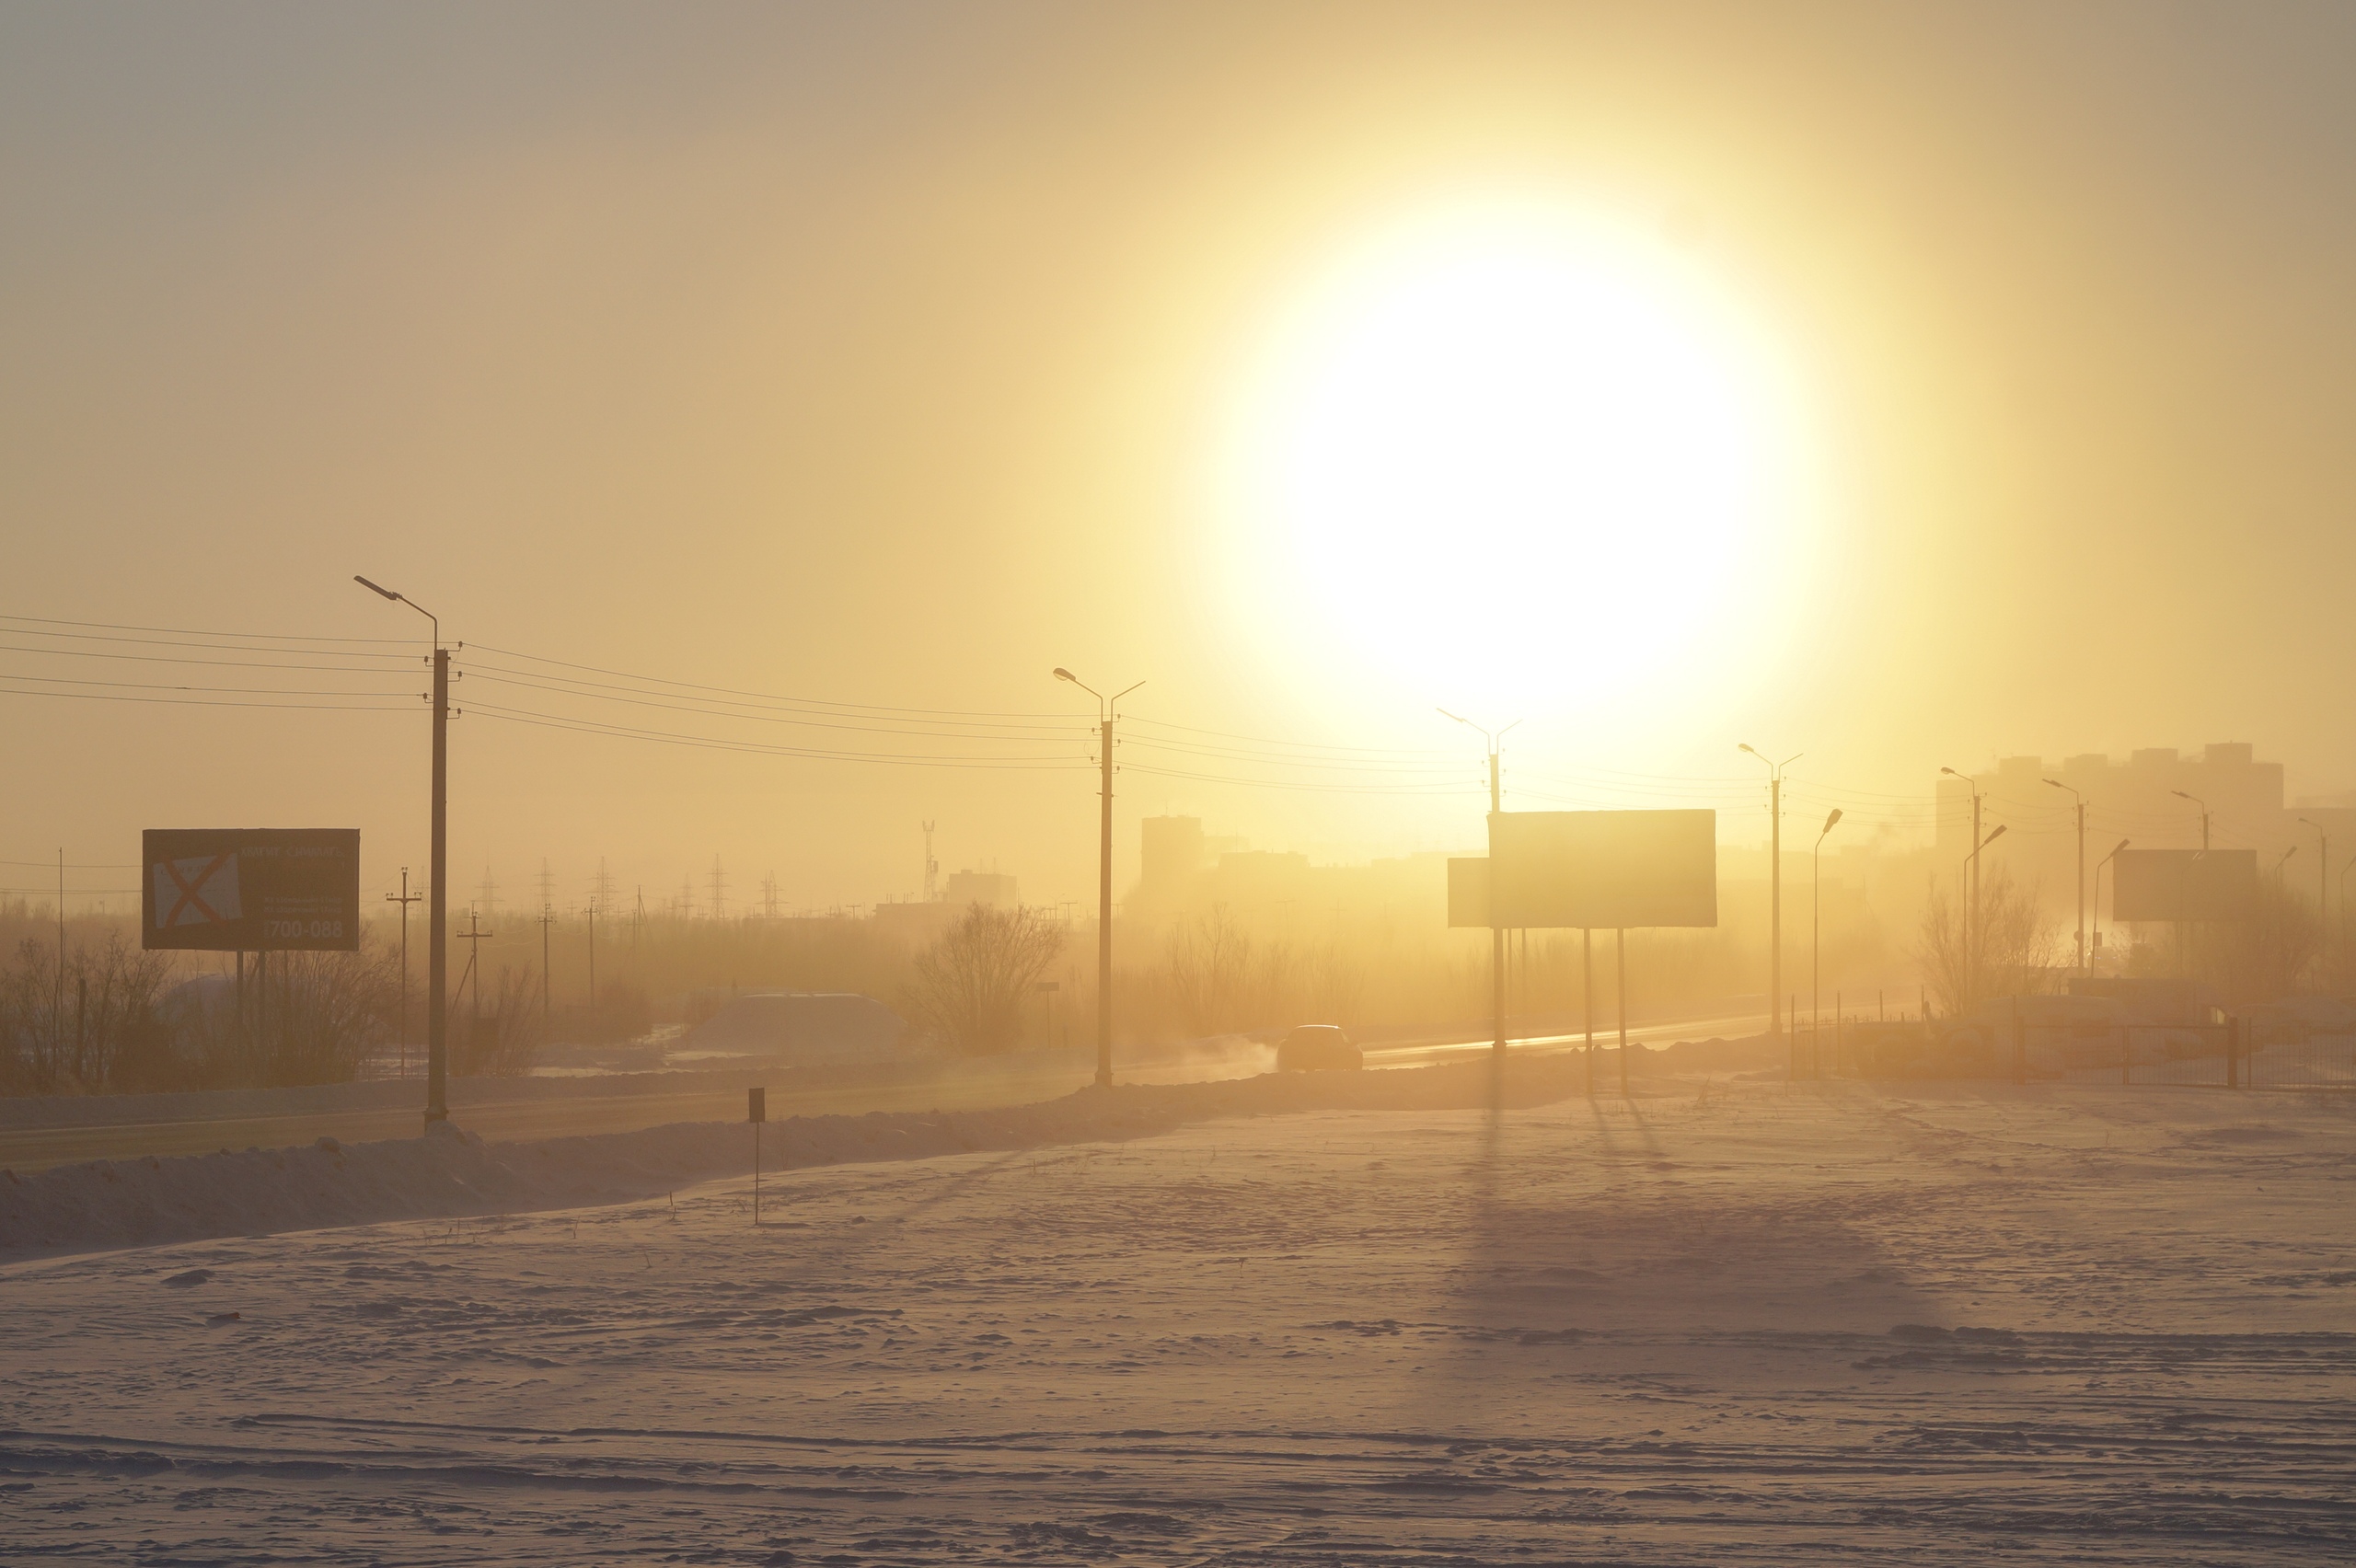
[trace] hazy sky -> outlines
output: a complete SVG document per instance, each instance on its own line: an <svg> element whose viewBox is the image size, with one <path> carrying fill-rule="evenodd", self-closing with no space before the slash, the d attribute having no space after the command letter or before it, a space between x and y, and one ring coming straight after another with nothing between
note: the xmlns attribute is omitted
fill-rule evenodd
<svg viewBox="0 0 2356 1568"><path fill-rule="evenodd" d="M1478 743L1431 707L1523 717L1507 780L1529 804L1747 801L1738 740L1807 754L1816 789L1905 826L1939 764L2242 738L2288 764L2294 794L2356 787L2356 737L2340 720L2356 513L2356 7L2125 5L1334 6L0 6L0 616L319 637L410 637L418 617L352 585L360 571L434 607L449 638L630 674L895 709L1058 717L756 731L771 743L966 755L1082 756L1087 738L968 744L983 724L1082 726L1060 663L1163 725L1392 751L1344 792L1225 782L1309 779L1255 740L1123 755L1122 851L1138 812L1190 811L1259 845L1342 856L1479 842ZM1515 553L1475 522L1367 547L1449 568L1491 554L1523 620L1536 585L1559 587L1562 647L1489 691L1466 664L1416 676L1335 614L1329 582L1234 504L1237 455L1263 434L1284 342L1380 237L1498 206L1646 237L1772 366L1802 504L1696 630L1581 647L1599 604L1657 626L1670 587ZM1085 897L1093 883L1093 775L790 759L551 730L488 712L590 713L580 699L474 678L454 737L454 882L493 861L511 894L546 855L576 894L601 855L654 898L722 855L740 899L771 870L795 905L913 894L927 818L948 869L997 862L1037 898ZM0 859L128 860L142 825L360 825L373 886L425 857L423 711L262 710L0 695ZM10 632L0 672L228 685L224 669L55 660ZM1496 618L1454 570L1401 647L1438 651ZM713 739L756 732L676 708L599 708L610 722Z"/></svg>

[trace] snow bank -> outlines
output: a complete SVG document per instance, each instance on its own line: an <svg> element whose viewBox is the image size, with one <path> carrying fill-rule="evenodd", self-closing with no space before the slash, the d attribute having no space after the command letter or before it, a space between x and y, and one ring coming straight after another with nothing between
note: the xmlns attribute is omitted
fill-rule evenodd
<svg viewBox="0 0 2356 1568"><path fill-rule="evenodd" d="M492 1145L449 1124L432 1136L357 1145L322 1137L313 1147L78 1163L23 1176L0 1170L0 1259L409 1219L559 1208L625 1201L750 1170L752 1132L742 1123L681 1123L634 1132ZM969 1112L795 1117L768 1124L762 1139L765 1170L1147 1137L1212 1118L1336 1109L1470 1109L1491 1103L1537 1105L1575 1093L1586 1079L1573 1058L1556 1056L1513 1063L1498 1090L1485 1062L1392 1071L1277 1075L1213 1083L1092 1088L1045 1103Z"/></svg>

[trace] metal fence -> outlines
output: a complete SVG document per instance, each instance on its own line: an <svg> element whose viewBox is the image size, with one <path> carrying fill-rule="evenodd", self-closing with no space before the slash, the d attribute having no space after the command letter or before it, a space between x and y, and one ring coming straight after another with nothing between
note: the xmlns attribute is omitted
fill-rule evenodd
<svg viewBox="0 0 2356 1568"><path fill-rule="evenodd" d="M2263 1033L2245 1019L2229 1017L2216 1022L2046 1025L1980 1019L1890 1021L1845 1020L1796 1027L1792 1037L1790 1072L1796 1078L1848 1078L1875 1080L1973 1080L2126 1086L2282 1090L2356 1089L2356 1036L2279 1030Z"/></svg>

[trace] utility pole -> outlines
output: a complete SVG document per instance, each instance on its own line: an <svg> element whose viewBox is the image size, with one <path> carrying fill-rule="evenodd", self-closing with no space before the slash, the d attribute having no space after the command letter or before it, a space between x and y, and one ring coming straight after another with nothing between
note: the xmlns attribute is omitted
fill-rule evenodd
<svg viewBox="0 0 2356 1568"><path fill-rule="evenodd" d="M934 855L934 836L936 824L930 820L921 824L924 836L923 889L923 901L929 904L938 900L938 863Z"/></svg>
<svg viewBox="0 0 2356 1568"><path fill-rule="evenodd" d="M543 1036L544 1040L551 1016L549 953L550 950L550 928L556 918L551 903L544 902L538 919L543 934Z"/></svg>
<svg viewBox="0 0 2356 1568"><path fill-rule="evenodd" d="M409 960L409 905L421 901L423 895L410 894L409 887L409 868L404 866L401 870L401 891L399 894L386 894L385 898L400 905L401 929L398 1039L400 1054L400 1077L407 1077L407 992L410 975Z"/></svg>
<svg viewBox="0 0 2356 1568"><path fill-rule="evenodd" d="M1780 847L1781 790L1784 768L1803 754L1795 754L1780 762L1773 762L1747 743L1738 744L1738 749L1752 755L1770 768L1771 860L1771 929L1770 1041L1783 1036L1784 1020L1781 1009L1784 999L1781 963L1781 931L1780 910L1781 863Z"/></svg>
<svg viewBox="0 0 2356 1568"><path fill-rule="evenodd" d="M2073 788L2049 778L2046 781L2050 786L2067 790L2075 797L2077 897L2077 967L2081 973L2085 973L2086 954L2086 882L2085 850L2086 808L2083 794Z"/></svg>
<svg viewBox="0 0 2356 1568"><path fill-rule="evenodd" d="M593 897L586 906L588 992L587 1002L593 1015L596 1005L596 993L595 980L595 922L598 905L596 899Z"/></svg>
<svg viewBox="0 0 2356 1568"><path fill-rule="evenodd" d="M469 959L460 980L459 990L464 991L470 977L473 985L470 1000L468 1045L471 1052L480 1036L481 1009L480 1001L481 972L479 962L480 940L493 936L494 932L480 928L479 910L469 905L469 931L459 934L458 940L468 940L470 945Z"/></svg>
<svg viewBox="0 0 2356 1568"><path fill-rule="evenodd" d="M1493 1051L1496 1060L1502 1064L1507 1048L1506 954L1503 916L1496 894L1494 857L1491 865L1490 907L1492 940ZM1490 827L1491 840L1494 846L1495 822L1502 811L1500 755L1503 736L1522 721L1518 720L1493 733L1442 708L1437 711L1483 735L1487 748ZM1588 1043L1590 1092L1592 1089L1592 1039Z"/></svg>
<svg viewBox="0 0 2356 1568"><path fill-rule="evenodd" d="M63 847L57 850L57 906L58 951L52 1012L53 1060L64 1060L63 1027L64 1017L63 1004L67 951L65 872Z"/></svg>
<svg viewBox="0 0 2356 1568"><path fill-rule="evenodd" d="M446 1121L447 1040L446 1036L447 723L449 716L450 651L440 642L437 617L401 594L356 575L354 580L387 599L406 604L426 616L433 627L432 822L429 882L429 1020L426 1124Z"/></svg>
<svg viewBox="0 0 2356 1568"><path fill-rule="evenodd" d="M1100 707L1101 778L1100 799L1100 914L1099 930L1098 1055L1095 1083L1108 1089L1112 1083L1112 1031L1113 1009L1112 932L1113 789L1115 705L1119 699L1145 683L1136 683L1108 698L1082 683L1066 668L1057 667L1052 673L1057 679L1071 684L1097 698ZM928 843L928 867L932 862Z"/></svg>

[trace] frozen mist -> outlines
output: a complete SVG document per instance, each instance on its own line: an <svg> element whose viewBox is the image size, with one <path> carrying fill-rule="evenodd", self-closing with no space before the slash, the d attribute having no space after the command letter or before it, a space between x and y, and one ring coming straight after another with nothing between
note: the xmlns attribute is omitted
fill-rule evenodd
<svg viewBox="0 0 2356 1568"><path fill-rule="evenodd" d="M737 1177L599 1208L393 1223L36 1259L6 1266L0 1528L7 1559L156 1562L1248 1563L1971 1562L2345 1562L2356 1548L2356 1248L2349 1235L2356 1109L2327 1098L2137 1091L1656 1084L1652 1095L1511 1110L1320 1108L1186 1120L1138 1137L799 1169L766 1182L761 1229Z"/></svg>

